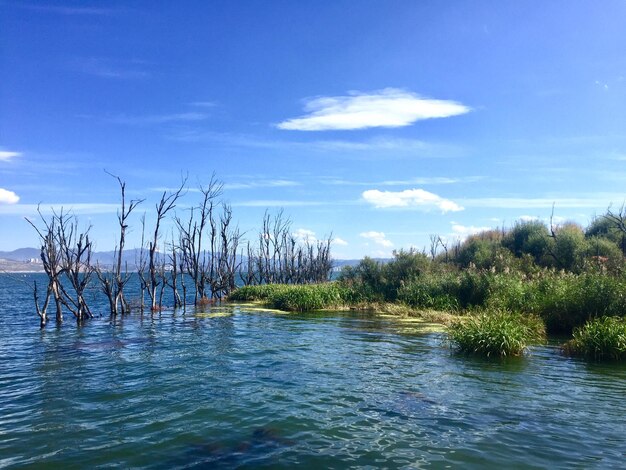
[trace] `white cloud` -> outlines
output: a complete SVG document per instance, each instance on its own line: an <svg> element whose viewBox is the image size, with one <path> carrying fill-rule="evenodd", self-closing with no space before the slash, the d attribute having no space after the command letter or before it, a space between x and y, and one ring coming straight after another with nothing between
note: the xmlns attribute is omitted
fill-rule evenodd
<svg viewBox="0 0 626 470"><path fill-rule="evenodd" d="M454 235L462 240L463 240L472 235L486 231L491 229L491 227L487 227L483 226L484 227L472 226L466 226L453 222L452 225L452 230Z"/></svg>
<svg viewBox="0 0 626 470"><path fill-rule="evenodd" d="M211 101L197 101L188 103L191 106L205 108L211 108L216 106L216 103Z"/></svg>
<svg viewBox="0 0 626 470"><path fill-rule="evenodd" d="M328 203L317 201L310 201L288 200L251 200L247 201L232 202L234 203L230 204L234 207L289 207L312 206L316 206L325 205Z"/></svg>
<svg viewBox="0 0 626 470"><path fill-rule="evenodd" d="M377 127L401 127L410 125L419 120L448 117L463 114L469 112L470 108L460 103L454 101L423 98L416 94L402 89L388 88L368 93L351 92L348 96L320 97L308 100L305 105L306 115L281 122L277 127L286 130L314 131L331 130L350 130Z"/></svg>
<svg viewBox="0 0 626 470"><path fill-rule="evenodd" d="M523 222L529 222L539 220L539 217L535 216L525 215L523 215L518 218L518 219Z"/></svg>
<svg viewBox="0 0 626 470"><path fill-rule="evenodd" d="M549 209L555 206L557 209L570 208L594 208L605 207L613 201L619 201L624 198L623 194L603 194L599 193L587 198L582 197L570 198L565 197L557 198L522 198L506 197L484 198L474 198L462 199L458 201L466 207L495 208L504 209Z"/></svg>
<svg viewBox="0 0 626 470"><path fill-rule="evenodd" d="M335 178L322 178L320 181L321 184L345 186L398 186L421 185L443 185L463 183L471 183L478 182L484 178L480 176L470 176L466 177L457 177L453 178L447 177L420 177L410 178L403 180L388 180L377 182L370 182L350 180Z"/></svg>
<svg viewBox="0 0 626 470"><path fill-rule="evenodd" d="M316 243L317 239L314 231L306 229L300 228L295 231L291 234L300 242L305 243L305 242L312 243Z"/></svg>
<svg viewBox="0 0 626 470"><path fill-rule="evenodd" d="M360 233L360 236L371 241L376 244L388 248L393 247L393 243L387 239L385 234L383 232L369 231Z"/></svg>
<svg viewBox="0 0 626 470"><path fill-rule="evenodd" d="M0 215L18 215L22 216L29 215L37 215L38 207L42 214L49 215L55 212L58 213L62 210L67 213L92 215L95 214L116 214L119 210L119 204L97 203L59 203L43 205L31 204L21 204L13 203L9 205L0 204ZM2 191L0 188L0 202L2 202Z"/></svg>
<svg viewBox="0 0 626 470"><path fill-rule="evenodd" d="M137 125L139 126L143 125L162 124L174 122L183 122L198 121L206 119L209 116L205 113L191 112L180 113L157 115L151 115L129 116L124 115L108 118L108 121L116 124L131 125Z"/></svg>
<svg viewBox="0 0 626 470"><path fill-rule="evenodd" d="M375 138L360 141L340 140L320 140L312 142L307 142L303 145L312 145L316 148L321 150L340 151L406 151L417 152L432 151L439 147L437 145L420 140L415 139L388 137L377 137ZM444 145L439 145L442 149Z"/></svg>
<svg viewBox="0 0 626 470"><path fill-rule="evenodd" d="M241 189L264 188L271 188L290 187L299 186L302 184L296 181L281 179L273 179L269 180L257 180L248 182L230 183L224 183L224 189L230 190Z"/></svg>
<svg viewBox="0 0 626 470"><path fill-rule="evenodd" d="M364 200L378 208L411 207L421 207L426 209L433 208L439 208L442 212L459 211L463 210L463 207L450 200L441 197L433 193L420 189L409 189L407 190L395 192L391 191L369 190L363 192L362 196Z"/></svg>
<svg viewBox="0 0 626 470"><path fill-rule="evenodd" d="M19 196L15 193L11 191L1 188L0 189L0 204L17 204L19 201Z"/></svg>
<svg viewBox="0 0 626 470"><path fill-rule="evenodd" d="M0 151L0 161L5 161L7 162L16 157L23 155L19 152L9 151Z"/></svg>
<svg viewBox="0 0 626 470"><path fill-rule="evenodd" d="M333 237L333 244L337 245L338 246L348 246L349 244L348 242L339 237L335 237L334 239Z"/></svg>

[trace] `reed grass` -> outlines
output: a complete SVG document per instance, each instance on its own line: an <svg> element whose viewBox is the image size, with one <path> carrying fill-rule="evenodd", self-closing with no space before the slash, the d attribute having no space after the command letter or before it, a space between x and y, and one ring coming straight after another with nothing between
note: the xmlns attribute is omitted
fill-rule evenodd
<svg viewBox="0 0 626 470"><path fill-rule="evenodd" d="M346 290L334 281L329 283L296 285L272 284L240 287L230 295L229 300L234 301L263 301L269 308L291 311L299 311L299 312L332 308L339 308L345 305Z"/></svg>
<svg viewBox="0 0 626 470"><path fill-rule="evenodd" d="M626 360L626 319L617 317L604 317L591 320L581 327L574 330L572 339L563 345L562 349L565 354L571 356L577 356L600 361L622 361Z"/></svg>
<svg viewBox="0 0 626 470"><path fill-rule="evenodd" d="M266 301L279 292L289 288L290 286L282 284L263 284L261 285L252 285L239 287L229 295L228 300L233 301Z"/></svg>
<svg viewBox="0 0 626 470"><path fill-rule="evenodd" d="M545 327L542 320L538 317L533 315L524 315L503 311L490 311L477 314L455 321L447 328L448 340L461 353L482 355L489 357L519 356L525 353L529 345L541 342L545 337Z"/></svg>

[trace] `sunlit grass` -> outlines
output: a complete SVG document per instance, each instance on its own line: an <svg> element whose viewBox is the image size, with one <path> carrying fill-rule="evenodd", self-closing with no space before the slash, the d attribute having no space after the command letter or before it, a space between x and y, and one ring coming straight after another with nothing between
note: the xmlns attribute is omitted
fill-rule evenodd
<svg viewBox="0 0 626 470"><path fill-rule="evenodd" d="M263 284L261 285L252 285L239 287L229 295L228 299L231 301L253 301L266 300L277 294L279 292L289 288L290 286L282 284Z"/></svg>
<svg viewBox="0 0 626 470"><path fill-rule="evenodd" d="M343 289L335 282L318 284L294 285L283 285L275 284L241 287L231 294L229 301L263 301L269 308L300 312L342 307L344 303Z"/></svg>
<svg viewBox="0 0 626 470"><path fill-rule="evenodd" d="M450 342L459 352L486 356L490 357L519 356L525 352L530 344L541 342L545 337L545 327L541 319L533 315L524 315L502 311L484 312L455 321L447 328L448 338Z"/></svg>
<svg viewBox="0 0 626 470"><path fill-rule="evenodd" d="M596 360L617 360L621 361L626 360L626 319L617 317L604 317L591 320L581 327L574 330L572 339L563 345L563 350L566 355L585 357Z"/></svg>

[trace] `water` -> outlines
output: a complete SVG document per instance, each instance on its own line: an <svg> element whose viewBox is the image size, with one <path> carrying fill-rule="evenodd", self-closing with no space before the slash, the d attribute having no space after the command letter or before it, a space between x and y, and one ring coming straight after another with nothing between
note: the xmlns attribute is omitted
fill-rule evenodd
<svg viewBox="0 0 626 470"><path fill-rule="evenodd" d="M103 316L77 328L69 316L61 329L52 324L40 331L27 285L0 274L0 467L15 468L270 468L620 468L626 460L626 368L618 365L592 365L562 357L555 346L535 348L529 357L502 362L455 356L443 343L441 336L413 323L402 323L393 319L343 313L287 315L238 306L213 307L200 314L164 312L156 316L135 314L113 323Z"/></svg>

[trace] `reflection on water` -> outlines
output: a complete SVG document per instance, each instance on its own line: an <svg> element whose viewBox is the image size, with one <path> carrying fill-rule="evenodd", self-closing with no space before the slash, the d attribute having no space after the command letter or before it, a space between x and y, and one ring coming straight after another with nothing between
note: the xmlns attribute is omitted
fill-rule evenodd
<svg viewBox="0 0 626 470"><path fill-rule="evenodd" d="M123 468L227 468L239 467L306 468L418 467L503 468L620 468L626 456L626 368L618 365L601 365L563 358L553 344L535 349L530 357L501 361L455 356L431 328L368 315L339 313L284 315L238 307L213 307L197 312L133 315L111 321L103 316L79 328L72 322L39 330L27 288L0 275L0 466L17 468L117 466Z"/></svg>

